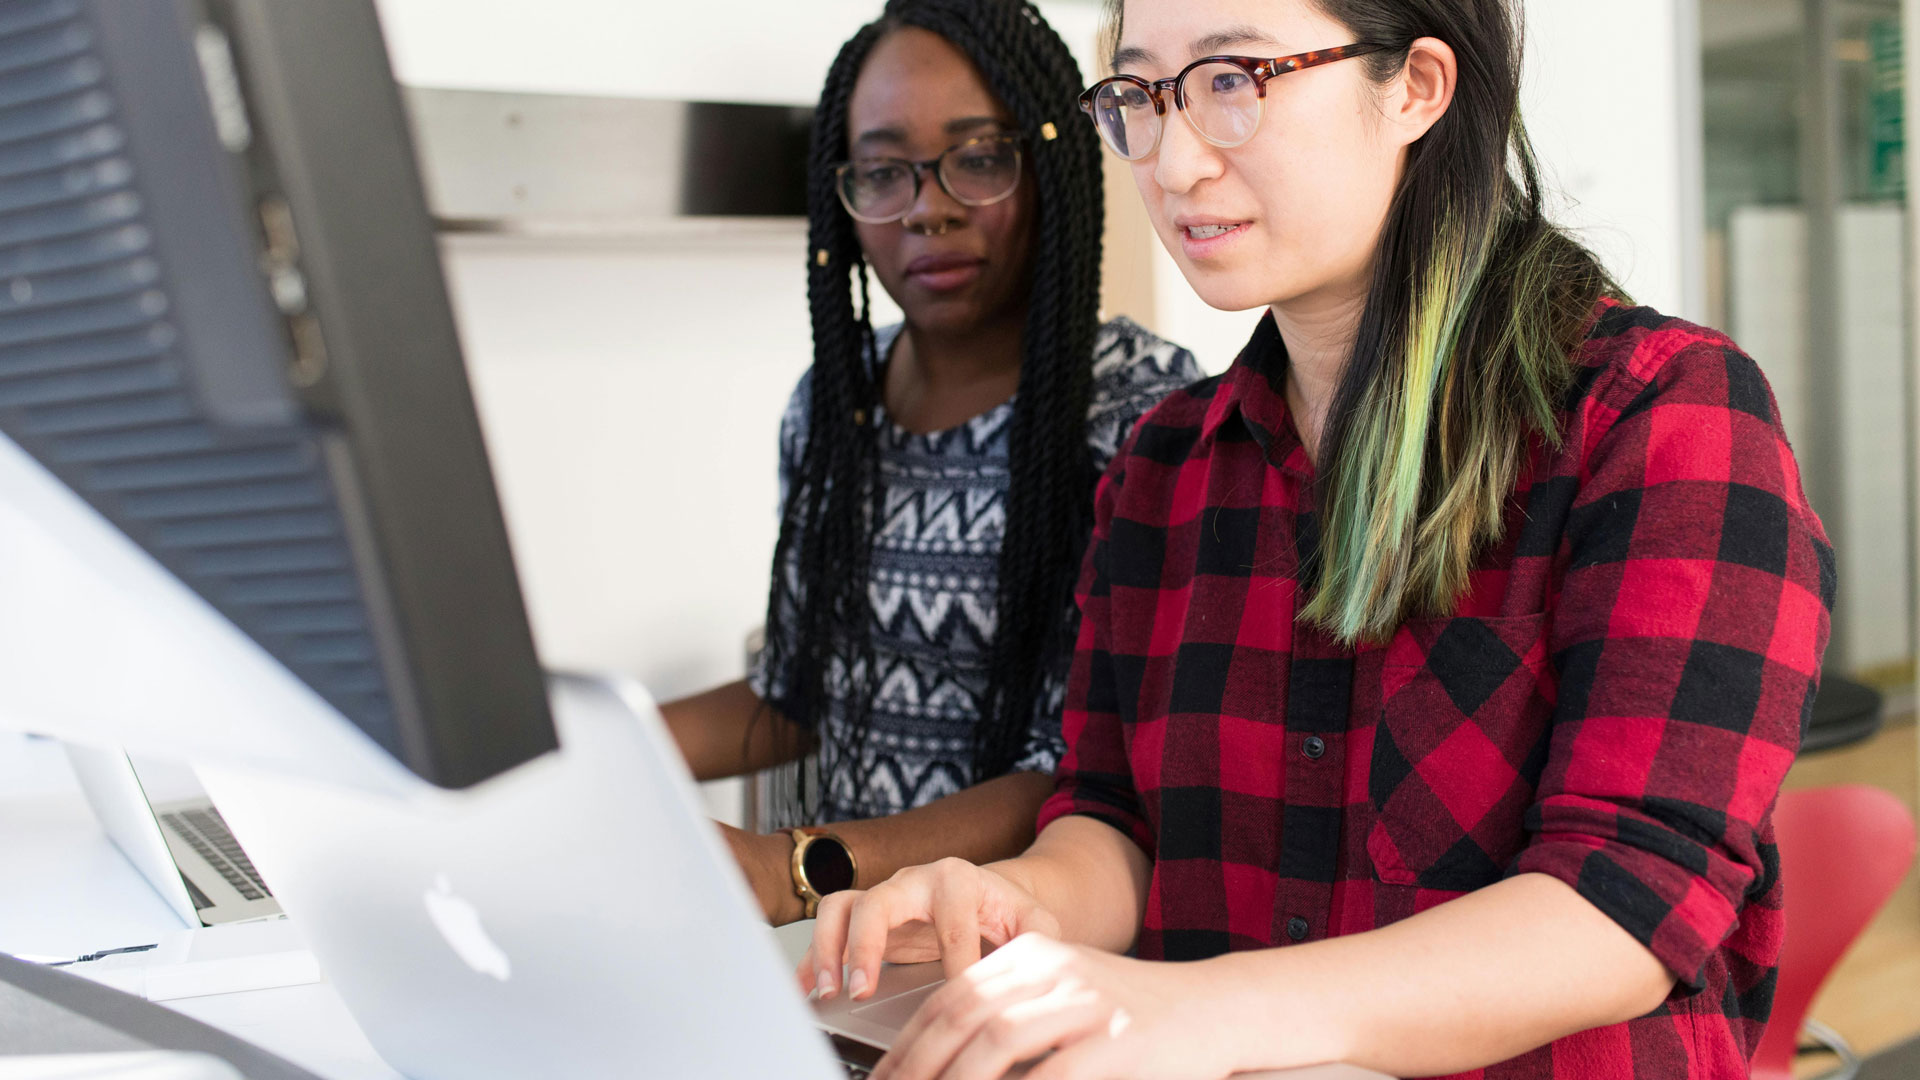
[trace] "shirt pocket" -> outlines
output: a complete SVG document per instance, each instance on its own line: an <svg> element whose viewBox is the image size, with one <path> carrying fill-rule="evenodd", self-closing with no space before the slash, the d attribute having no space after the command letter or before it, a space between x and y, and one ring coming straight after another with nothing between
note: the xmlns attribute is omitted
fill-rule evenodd
<svg viewBox="0 0 1920 1080"><path fill-rule="evenodd" d="M1369 767L1369 800L1375 813L1366 848L1380 882L1456 892L1472 891L1498 881L1524 844L1523 814L1531 804L1546 758L1555 685L1547 658L1548 615L1493 618L1462 617L1413 620L1403 625L1389 644L1381 670L1380 702Z"/></svg>

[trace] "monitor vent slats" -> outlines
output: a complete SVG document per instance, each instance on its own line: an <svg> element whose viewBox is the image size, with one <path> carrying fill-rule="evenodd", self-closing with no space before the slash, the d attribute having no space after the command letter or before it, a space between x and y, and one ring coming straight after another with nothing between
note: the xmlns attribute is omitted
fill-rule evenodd
<svg viewBox="0 0 1920 1080"><path fill-rule="evenodd" d="M0 1L0 426L373 738L398 750L392 702L327 471L307 429L227 427L201 405L175 324L169 268L155 251L140 180L89 25L76 0Z"/></svg>
<svg viewBox="0 0 1920 1080"><path fill-rule="evenodd" d="M97 490L105 492L165 491L171 489L188 489L207 484L226 484L310 476L313 469L312 456L292 447L270 447L95 467L93 471Z"/></svg>
<svg viewBox="0 0 1920 1080"><path fill-rule="evenodd" d="M78 0L16 0L0 7L0 39L7 39L42 29L50 25L75 19L79 14Z"/></svg>

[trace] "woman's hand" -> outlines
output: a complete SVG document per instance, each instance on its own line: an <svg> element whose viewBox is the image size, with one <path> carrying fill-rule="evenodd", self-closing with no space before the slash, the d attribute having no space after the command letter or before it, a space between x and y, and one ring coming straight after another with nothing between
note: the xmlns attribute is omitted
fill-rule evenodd
<svg viewBox="0 0 1920 1080"><path fill-rule="evenodd" d="M716 822L747 879L770 924L778 926L799 920L803 916L804 908L792 885L791 856L794 842L788 833L756 835L725 824Z"/></svg>
<svg viewBox="0 0 1920 1080"><path fill-rule="evenodd" d="M1231 1011L1211 1004L1216 991L1205 964L1149 963L1062 942L1037 934L1022 935L949 981L920 1008L873 1074L876 1080L994 1080L1014 1065L1050 1054L1033 1068L1027 1080L1100 1080L1121 1077L1163 1080L1215 1080L1235 1072L1237 1051Z"/></svg>
<svg viewBox="0 0 1920 1080"><path fill-rule="evenodd" d="M802 988L829 997L836 995L842 961L848 967L847 990L855 1000L872 995L882 962L913 963L940 960L948 978L956 977L981 958L983 940L995 948L1029 932L1058 937L1061 924L1024 887L1001 873L951 857L929 865L904 869L868 892L838 892L821 900L812 943L797 972Z"/></svg>

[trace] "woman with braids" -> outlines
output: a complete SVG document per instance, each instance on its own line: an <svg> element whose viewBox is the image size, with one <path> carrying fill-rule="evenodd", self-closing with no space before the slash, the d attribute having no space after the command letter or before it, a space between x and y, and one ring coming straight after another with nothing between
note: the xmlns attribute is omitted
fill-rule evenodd
<svg viewBox="0 0 1920 1080"><path fill-rule="evenodd" d="M943 960L948 973L874 1074L886 1080L976 1080L1045 1054L1029 1078L1218 1078L1237 1071L1345 1061L1401 1076L1608 1078L1744 1077L1769 1010L1782 933L1780 869L1770 815L1816 685L1834 586L1833 561L1758 367L1723 335L1631 304L1590 253L1543 217L1540 183L1520 115L1519 0L1109 0L1114 72L1081 99L1111 151L1128 160L1154 226L1202 299L1221 308L1270 310L1228 373L1172 396L1141 421L1102 479L1079 596L1083 612L1063 723L1068 749L1030 850L984 868L949 859L824 902L800 981L824 994L868 995L880 960Z"/></svg>
<svg viewBox="0 0 1920 1080"><path fill-rule="evenodd" d="M724 777L792 761L817 746L819 783L787 823L812 828L760 836L726 832L771 921L811 917L818 894L881 882L899 868L953 855L983 862L1016 854L1027 845L1061 751L1060 714L1077 615L1072 593L1100 472L1136 419L1168 393L1201 377L1189 355L1121 319L1101 327L1096 318L1104 209L1098 136L1076 114L1081 75L1065 45L1030 6L1017 0L896 0L845 46L829 72L815 119L810 177L810 289L816 359L792 396L781 434L783 524L775 555L765 648L748 679L664 707L668 723L697 777ZM905 325L873 329L866 287L870 271L905 312Z"/></svg>

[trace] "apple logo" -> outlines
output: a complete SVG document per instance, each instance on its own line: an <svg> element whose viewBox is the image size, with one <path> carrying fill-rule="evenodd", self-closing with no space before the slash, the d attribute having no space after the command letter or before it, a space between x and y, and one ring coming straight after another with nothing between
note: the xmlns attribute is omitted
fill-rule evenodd
<svg viewBox="0 0 1920 1080"><path fill-rule="evenodd" d="M473 970L504 982L511 977L511 964L507 955L492 939L481 924L479 912L470 902L454 894L448 877L441 873L436 878L433 887L423 893L424 905L433 924L456 954Z"/></svg>

